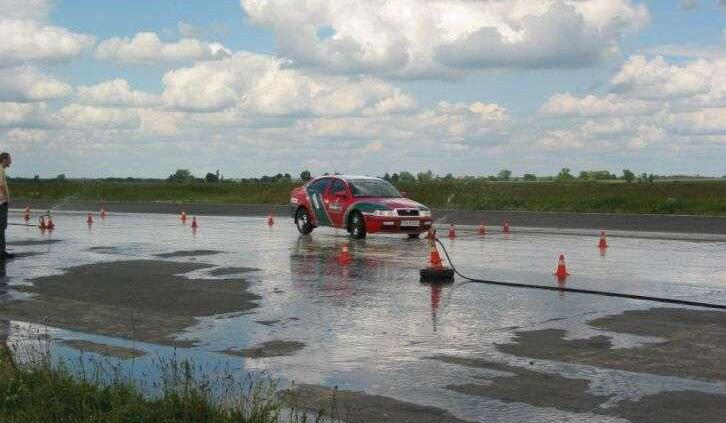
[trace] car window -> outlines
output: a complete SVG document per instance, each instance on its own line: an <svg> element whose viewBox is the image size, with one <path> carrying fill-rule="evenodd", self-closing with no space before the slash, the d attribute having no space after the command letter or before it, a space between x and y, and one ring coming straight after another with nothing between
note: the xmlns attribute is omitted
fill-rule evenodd
<svg viewBox="0 0 726 423"><path fill-rule="evenodd" d="M330 178L323 178L318 180L314 181L309 185L308 190L312 193L316 193L320 194L324 193L325 190L330 180Z"/></svg>
<svg viewBox="0 0 726 423"><path fill-rule="evenodd" d="M377 179L364 179L359 180L349 180L353 196L360 197L378 197L397 198L401 197L400 192L391 184L385 180Z"/></svg>
<svg viewBox="0 0 726 423"><path fill-rule="evenodd" d="M347 192L346 186L344 182L343 181L339 179L335 179L333 182L330 192L334 194L338 192L343 191Z"/></svg>

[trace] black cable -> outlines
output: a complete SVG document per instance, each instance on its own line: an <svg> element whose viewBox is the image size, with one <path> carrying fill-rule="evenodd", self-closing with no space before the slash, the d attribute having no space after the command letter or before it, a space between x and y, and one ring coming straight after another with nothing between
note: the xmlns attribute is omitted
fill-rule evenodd
<svg viewBox="0 0 726 423"><path fill-rule="evenodd" d="M584 289L553 286L532 284L507 282L479 279L468 277L457 270L441 240L435 237L435 240L441 247L451 267L456 274L462 278L471 282L511 287L520 288L540 289L544 290L585 294L631 299L674 304L719 309L726 309L726 305L674 299L622 293Z"/></svg>

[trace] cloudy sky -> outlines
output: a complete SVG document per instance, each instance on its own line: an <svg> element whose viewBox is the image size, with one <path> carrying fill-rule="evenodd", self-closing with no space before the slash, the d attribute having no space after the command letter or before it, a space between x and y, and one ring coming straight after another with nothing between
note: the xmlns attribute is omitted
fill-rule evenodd
<svg viewBox="0 0 726 423"><path fill-rule="evenodd" d="M219 169L225 176L234 177L302 171L377 174L430 169L439 174L491 174L508 167L515 173L553 174L562 167L662 173L726 175L726 0L226 0L194 1L0 0L0 148L13 153L15 176L165 176L180 167L201 174Z"/></svg>

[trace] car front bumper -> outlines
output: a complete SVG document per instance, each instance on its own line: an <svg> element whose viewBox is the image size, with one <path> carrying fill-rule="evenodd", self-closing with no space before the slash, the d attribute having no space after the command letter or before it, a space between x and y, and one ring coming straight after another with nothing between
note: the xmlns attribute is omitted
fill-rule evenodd
<svg viewBox="0 0 726 423"><path fill-rule="evenodd" d="M409 234L422 233L428 231L432 225L432 217L426 217L415 216L407 217L389 217L369 215L364 215L367 233L383 232L388 233L405 233Z"/></svg>

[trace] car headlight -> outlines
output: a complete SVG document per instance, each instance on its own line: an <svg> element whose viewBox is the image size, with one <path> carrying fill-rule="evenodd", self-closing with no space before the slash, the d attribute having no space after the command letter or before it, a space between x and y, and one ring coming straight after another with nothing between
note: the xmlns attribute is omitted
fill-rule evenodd
<svg viewBox="0 0 726 423"><path fill-rule="evenodd" d="M430 217L431 215L431 211L429 210L419 210L419 216L426 217Z"/></svg>
<svg viewBox="0 0 726 423"><path fill-rule="evenodd" d="M396 216L396 212L393 210L375 210L373 214L376 216L388 217L392 217Z"/></svg>

